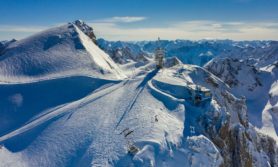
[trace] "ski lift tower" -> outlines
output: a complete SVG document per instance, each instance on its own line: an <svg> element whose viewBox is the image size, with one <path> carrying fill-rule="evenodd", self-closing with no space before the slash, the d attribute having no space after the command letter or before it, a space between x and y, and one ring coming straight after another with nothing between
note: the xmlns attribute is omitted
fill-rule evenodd
<svg viewBox="0 0 278 167"><path fill-rule="evenodd" d="M164 47L163 49L160 45L160 38L158 38L158 46L155 52L155 55L156 67L159 69L163 68L163 61L165 54Z"/></svg>

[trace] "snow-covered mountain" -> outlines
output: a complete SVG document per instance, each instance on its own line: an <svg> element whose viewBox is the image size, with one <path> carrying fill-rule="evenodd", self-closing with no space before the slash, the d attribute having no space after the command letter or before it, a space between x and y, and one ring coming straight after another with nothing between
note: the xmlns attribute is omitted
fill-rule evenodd
<svg viewBox="0 0 278 167"><path fill-rule="evenodd" d="M264 59L264 62L255 62L247 60L243 60L227 58L221 59L215 59L205 65L206 69L217 76L221 79L231 87L231 92L238 97L243 96L246 98L246 102L248 109L248 113L250 122L258 129L262 132L273 137L278 140L277 134L278 130L277 117L277 97L278 95L276 89L277 89L278 73L277 63L278 57L276 57L276 62L272 63L265 67L259 67L266 62L270 62L273 58L271 55L270 59ZM260 60L266 56L264 56L258 59Z"/></svg>
<svg viewBox="0 0 278 167"><path fill-rule="evenodd" d="M272 57L272 61L275 60L278 55L278 41L242 41L220 40L202 40L198 41L180 40L168 41L170 40L163 40L159 42L155 41L124 42L119 41L115 42L111 41L106 41L102 39L99 39L99 45L111 56L117 50L124 47L129 49L131 54L138 55L138 51L140 51L141 55L147 55L152 56L155 50L159 46L165 48L167 57L176 57L186 64L193 64L201 66L205 65L209 61L216 57L230 57L244 59L248 58L252 60L257 62L262 65L266 65L270 63L265 61L265 59L271 59L267 57Z"/></svg>
<svg viewBox="0 0 278 167"><path fill-rule="evenodd" d="M51 76L55 77L75 75L91 75L97 78L114 78L121 79L123 76L120 70L113 60L93 43L91 38L84 34L75 24L69 23L70 24L63 25L59 27L53 28L27 38L22 40L11 43L5 50L5 51L0 58L0 82L23 82L35 79L33 78L39 79L48 78Z"/></svg>
<svg viewBox="0 0 278 167"><path fill-rule="evenodd" d="M4 53L4 51L8 46L9 45L17 40L13 39L12 40L0 41L0 55Z"/></svg>
<svg viewBox="0 0 278 167"><path fill-rule="evenodd" d="M80 20L68 24L53 28L7 45L0 57L0 167L15 166L23 167L100 166L157 166L161 167L208 166L216 167L221 166L278 166L278 150L275 140L265 134L251 118L250 104L262 104L258 99L267 90L269 95L266 107L273 113L272 119L276 118L277 102L277 63L264 65L250 59L239 60L231 59L213 59L203 68L196 65L185 65L176 57L165 58L164 69L156 69L151 49L157 47L151 42L135 42L131 43L119 42L108 42L104 40L95 41L93 29ZM176 45L168 41L163 41L159 44L178 49L184 44L192 42L176 40ZM248 93L258 95L253 101L249 101ZM263 47L265 42L253 42L258 47ZM197 61L202 64L211 59L201 60ZM99 48L103 48L111 57L103 51ZM276 124L270 120L266 123ZM248 80L241 79L248 76ZM242 93L247 99L241 97ZM269 54L269 59L274 58Z"/></svg>

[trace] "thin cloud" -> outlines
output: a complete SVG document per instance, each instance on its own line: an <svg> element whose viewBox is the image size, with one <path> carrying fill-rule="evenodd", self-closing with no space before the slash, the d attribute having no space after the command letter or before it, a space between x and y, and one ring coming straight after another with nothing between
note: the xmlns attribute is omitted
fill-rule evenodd
<svg viewBox="0 0 278 167"><path fill-rule="evenodd" d="M110 40L124 40L128 41L139 40L155 40L158 36L165 39L189 39L193 40L204 39L222 39L245 40L278 40L278 31L276 22L223 22L204 20L195 20L191 21L177 22L166 27L159 27L137 28L132 28L120 26L111 22L107 23L101 22L103 23L89 23L95 30L98 36Z"/></svg>
<svg viewBox="0 0 278 167"><path fill-rule="evenodd" d="M50 27L36 26L24 26L8 25L0 25L0 32L21 32L28 33L28 32L32 33L39 32L45 29L49 28Z"/></svg>
<svg viewBox="0 0 278 167"><path fill-rule="evenodd" d="M114 16L116 17L107 18L94 21L92 22L103 23L129 23L142 21L147 19L146 17L142 17L126 16L122 17Z"/></svg>
<svg viewBox="0 0 278 167"><path fill-rule="evenodd" d="M123 22L128 23L141 21L146 20L146 17L131 17L127 16L125 17L114 17L113 16L112 21L119 22Z"/></svg>
<svg viewBox="0 0 278 167"><path fill-rule="evenodd" d="M155 40L158 36L164 39L189 39L193 40L206 39L222 39L245 40L278 40L278 22L271 21L267 22L225 22L205 20L182 21L180 22L172 23L164 27L129 27L129 24L124 24L127 23L138 21L143 19L139 17L134 18L128 17L115 17L109 19L111 20L90 22L88 24L94 28L96 35L100 38L104 38L108 40L122 40L126 41L145 40ZM14 38L19 39L28 36L32 34L43 30L50 27L36 26L18 26L0 25L0 40L5 40Z"/></svg>

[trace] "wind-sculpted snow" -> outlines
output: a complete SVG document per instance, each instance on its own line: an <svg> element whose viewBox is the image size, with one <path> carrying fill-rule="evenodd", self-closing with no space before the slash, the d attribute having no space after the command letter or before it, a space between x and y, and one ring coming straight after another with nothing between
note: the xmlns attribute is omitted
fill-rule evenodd
<svg viewBox="0 0 278 167"><path fill-rule="evenodd" d="M88 77L76 76L73 77L55 79L38 82L23 84L10 84L0 85L0 105L2 109L0 112L0 135L3 135L17 128L18 128L31 119L43 113L42 112L54 107L74 101L86 96L92 92L105 84L116 82L112 81L107 81Z"/></svg>
<svg viewBox="0 0 278 167"><path fill-rule="evenodd" d="M132 142L144 145L148 140L150 145L158 145L162 144L161 149L166 149L163 143L166 142L164 131L168 133L168 142L179 143L182 130L181 122L174 117L170 115L160 102L152 98L147 92L145 85L144 78L126 82L114 90L107 92L108 94L95 99L88 97L89 103L84 103L75 107L71 107L72 113L67 114L62 117L57 117L46 125L39 124L23 134L18 134L10 139L6 139L3 143L10 151L14 150L23 154L34 157L27 163L37 166L78 166L78 164L82 166L90 166L90 164L104 166L111 164L119 158L124 157L131 159L130 155L126 154L128 142ZM24 149L16 149L18 141L23 139L28 140L24 137L30 138L38 132L36 131L42 131L37 137L33 138L29 145L25 145ZM126 128L135 131L127 137L120 133ZM155 114L159 115L159 122L155 122ZM45 157L44 161L38 161L41 157ZM65 107L59 110L70 110ZM143 105L151 102L152 105ZM36 155L30 153L34 151ZM47 153L51 152L51 156ZM120 163L128 163L128 161Z"/></svg>
<svg viewBox="0 0 278 167"><path fill-rule="evenodd" d="M0 160L4 165L20 166L17 162L26 166L197 166L209 162L211 166L218 166L225 164L226 166L239 165L251 163L240 158L246 156L251 159L256 158L252 164L256 166L268 163L276 164L268 150L258 151L259 144L255 144L248 138L243 137L238 141L230 136L230 132L236 135L243 133L254 135L260 140L256 131L248 125L244 103L230 94L226 84L202 68L195 66L178 65L168 69L146 71L145 75L137 75L121 82L108 86L106 82L96 81L102 88L86 96L78 96L78 92L74 93L75 101L68 101L64 99L61 92L53 93L60 103L52 103L43 99L37 99L38 103L42 102L53 106L52 108L22 124L13 131L0 137L0 143L4 146L0 151ZM194 103L191 92L195 84L205 90L210 89L212 93L211 97L202 101L198 104ZM254 151L246 154L247 146L235 147L231 142L242 142L244 146L246 139ZM24 105L24 99L17 95L12 99L16 105ZM37 84L48 84L51 90L51 81L41 81ZM136 152L130 152L132 146L136 148ZM258 160L264 156L270 157L265 160ZM239 162L233 162L233 158L239 158ZM232 151L240 152L233 157ZM89 82L85 82L86 87L91 87ZM64 87L65 91L73 88ZM91 86L96 88L95 81ZM83 88L74 83L79 89ZM239 126L241 131L235 130ZM34 94L41 93L35 90ZM23 91L25 88L17 88ZM7 161L3 157L8 157ZM49 95L53 94L50 90ZM226 129L226 133L222 134Z"/></svg>
<svg viewBox="0 0 278 167"><path fill-rule="evenodd" d="M95 45L91 39L87 36L73 24L71 23L59 27L50 29L22 40L11 43L5 50L5 53L0 58L0 82L24 82L31 81L35 79L40 79L54 77L59 77L73 75L89 75L100 78L107 78L122 79L124 76L121 71L111 58Z"/></svg>

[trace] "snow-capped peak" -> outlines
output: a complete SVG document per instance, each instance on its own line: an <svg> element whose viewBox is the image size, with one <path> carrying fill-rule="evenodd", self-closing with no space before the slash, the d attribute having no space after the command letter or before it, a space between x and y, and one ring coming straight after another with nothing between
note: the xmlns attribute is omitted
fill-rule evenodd
<svg viewBox="0 0 278 167"><path fill-rule="evenodd" d="M5 49L5 53L1 55L0 68L0 82L23 81L32 81L32 78L45 78L58 77L72 75L89 75L97 78L116 79L120 79L124 77L119 68L108 55L104 52L88 37L92 32L92 28L88 27L84 22L76 21L77 25L72 23L49 29L24 39L12 43ZM88 31L89 35L84 33Z"/></svg>

